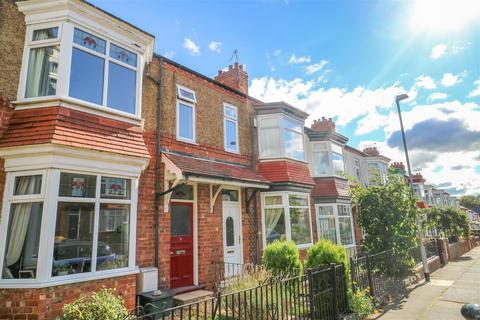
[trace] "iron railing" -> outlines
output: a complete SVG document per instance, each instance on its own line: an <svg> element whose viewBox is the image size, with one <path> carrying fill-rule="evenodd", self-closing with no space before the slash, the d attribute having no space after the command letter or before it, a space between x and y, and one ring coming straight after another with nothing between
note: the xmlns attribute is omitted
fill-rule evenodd
<svg viewBox="0 0 480 320"><path fill-rule="evenodd" d="M312 270L306 270L302 275L280 279L276 277L270 277L261 284L255 287L228 293L217 292L215 296L204 300L163 310L157 310L146 315L143 308L137 308L136 319L169 319L174 320L192 319L196 320L203 319L237 319L241 320L254 319L264 320L277 319L307 319L330 320L340 319L340 316L348 312L348 307L346 290L345 269L342 265L333 265L333 264Z"/></svg>

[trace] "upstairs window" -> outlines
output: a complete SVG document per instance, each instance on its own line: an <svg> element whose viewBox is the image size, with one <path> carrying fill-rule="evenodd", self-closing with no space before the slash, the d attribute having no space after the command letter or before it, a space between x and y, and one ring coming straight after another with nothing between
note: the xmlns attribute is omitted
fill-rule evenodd
<svg viewBox="0 0 480 320"><path fill-rule="evenodd" d="M361 164L360 160L355 158L354 161L354 166L355 174L356 178L360 181L362 181L361 172Z"/></svg>
<svg viewBox="0 0 480 320"><path fill-rule="evenodd" d="M138 115L139 91L140 93L141 56L119 43L115 43L105 36L94 34L81 28L76 27L71 23L64 22L51 26L45 25L36 28L29 25L27 36L27 43L25 51L25 66L22 72L22 80L19 92L19 100L51 96L78 99L73 102L80 105L84 101L86 106L113 110L128 114Z"/></svg>
<svg viewBox="0 0 480 320"><path fill-rule="evenodd" d="M45 28L34 30L29 42L27 76L25 90L25 97L30 98L56 95L58 72L58 66L60 51L59 26L55 27Z"/></svg>
<svg viewBox="0 0 480 320"><path fill-rule="evenodd" d="M344 163L343 150L341 146L328 142L313 142L312 145L312 169L314 176L344 176Z"/></svg>
<svg viewBox="0 0 480 320"><path fill-rule="evenodd" d="M132 52L98 37L79 29L75 28L74 32L72 54L70 79L69 92L69 96L132 114L135 114L136 96L137 55Z"/></svg>
<svg viewBox="0 0 480 320"><path fill-rule="evenodd" d="M313 162L312 164L314 176L323 176L330 175L331 173L330 159L329 154L328 147L327 143L314 143L312 146L312 157Z"/></svg>
<svg viewBox="0 0 480 320"><path fill-rule="evenodd" d="M261 117L258 119L259 125L259 137L260 157L263 158L288 157L297 160L305 160L303 130L303 125L300 123L282 116L275 117Z"/></svg>
<svg viewBox="0 0 480 320"><path fill-rule="evenodd" d="M193 143L195 142L195 105L196 97L194 91L181 86L177 86L177 105L176 118L177 120L176 125L177 129L176 131L177 139L180 140Z"/></svg>
<svg viewBox="0 0 480 320"><path fill-rule="evenodd" d="M225 150L233 152L239 152L238 139L238 129L237 108L229 105L224 105L224 144Z"/></svg>
<svg viewBox="0 0 480 320"><path fill-rule="evenodd" d="M331 145L332 153L332 162L333 174L337 176L341 176L344 175L345 168L344 165L344 160L342 147L332 143Z"/></svg>

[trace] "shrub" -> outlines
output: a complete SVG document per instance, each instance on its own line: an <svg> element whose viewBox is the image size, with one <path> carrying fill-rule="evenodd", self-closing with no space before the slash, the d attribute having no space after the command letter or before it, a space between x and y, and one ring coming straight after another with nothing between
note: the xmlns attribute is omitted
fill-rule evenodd
<svg viewBox="0 0 480 320"><path fill-rule="evenodd" d="M121 319L130 320L135 319L130 316L124 304L124 302L116 293L114 289L102 289L101 291L82 297L70 304L65 304L63 308L63 315L60 320L116 320Z"/></svg>
<svg viewBox="0 0 480 320"><path fill-rule="evenodd" d="M279 241L277 240L270 244L265 247L262 258L262 265L273 275L283 275L287 274L292 275L300 275L302 271L302 264L301 264L299 252L294 242L290 241Z"/></svg>
<svg viewBox="0 0 480 320"><path fill-rule="evenodd" d="M339 265L337 264L342 264L345 268L346 274L349 274L349 263L346 252L344 246L335 244L329 240L323 239L308 249L306 261L305 266L307 268L315 268L324 265L333 263Z"/></svg>
<svg viewBox="0 0 480 320"><path fill-rule="evenodd" d="M373 313L374 309L373 299L370 297L368 289L362 290L357 290L354 294L350 294L350 300L349 304L353 313L355 314L358 320L363 320L367 319L369 315Z"/></svg>
<svg viewBox="0 0 480 320"><path fill-rule="evenodd" d="M448 238L453 237L458 238L463 237L464 239L468 239L470 235L470 224L469 219L466 213L462 210L457 208L451 207L440 208L438 207L433 207L431 208L424 209L424 213L426 213L427 219L425 227L436 230L444 237Z"/></svg>

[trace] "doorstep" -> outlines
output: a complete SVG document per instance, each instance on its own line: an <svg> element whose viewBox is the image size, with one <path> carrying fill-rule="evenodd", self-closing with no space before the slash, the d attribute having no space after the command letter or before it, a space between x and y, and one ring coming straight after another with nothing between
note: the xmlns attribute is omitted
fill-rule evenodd
<svg viewBox="0 0 480 320"><path fill-rule="evenodd" d="M183 293L175 295L173 298L174 299L174 303L176 306L181 305L183 305L200 301L206 298L211 297L214 293L211 291L206 290L202 289L198 289L200 290L196 290Z"/></svg>

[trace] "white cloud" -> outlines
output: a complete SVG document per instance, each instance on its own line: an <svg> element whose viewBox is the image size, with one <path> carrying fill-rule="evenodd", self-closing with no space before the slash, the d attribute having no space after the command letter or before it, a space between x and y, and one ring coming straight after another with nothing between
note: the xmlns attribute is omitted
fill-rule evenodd
<svg viewBox="0 0 480 320"><path fill-rule="evenodd" d="M406 91L406 90L396 83L388 87L383 87L373 90L359 86L351 90L335 87L327 89L318 86L318 82L312 80L306 81L298 78L293 80L277 79L266 77L253 79L249 91L250 95L263 101L269 102L276 101L285 101L311 114L307 122L308 124L323 116L335 118L337 125L342 126L349 124L356 118L368 116L370 120L360 122L356 132L362 134L370 132L379 128L383 127L386 117L379 114L390 109L394 106L393 100L395 96ZM410 89L409 94L413 99L417 93Z"/></svg>
<svg viewBox="0 0 480 320"><path fill-rule="evenodd" d="M446 44L438 44L432 48L430 57L433 59L438 59L444 55L445 55L446 52L448 47Z"/></svg>
<svg viewBox="0 0 480 320"><path fill-rule="evenodd" d="M469 93L468 96L469 97L475 97L480 96L480 79L474 82L474 85L476 85L476 88Z"/></svg>
<svg viewBox="0 0 480 320"><path fill-rule="evenodd" d="M429 95L428 100L430 101L439 100L443 100L447 98L448 97L446 93L440 92L436 92L438 93L433 93Z"/></svg>
<svg viewBox="0 0 480 320"><path fill-rule="evenodd" d="M442 78L441 82L443 86L448 87L455 85L462 82L464 77L468 74L466 73L468 72L464 71L460 73L456 75L455 75L451 73L445 73Z"/></svg>
<svg viewBox="0 0 480 320"><path fill-rule="evenodd" d="M415 78L415 83L418 87L422 87L426 89L435 89L436 87L434 80L430 77L428 76L422 75Z"/></svg>
<svg viewBox="0 0 480 320"><path fill-rule="evenodd" d="M168 51L164 53L164 56L169 59L171 59L175 56L175 52L173 51Z"/></svg>
<svg viewBox="0 0 480 320"><path fill-rule="evenodd" d="M222 43L217 41L212 41L208 46L209 49L214 52L221 52L221 49Z"/></svg>
<svg viewBox="0 0 480 320"><path fill-rule="evenodd" d="M279 49L278 49L274 51L273 54L275 56L279 56L280 55L282 51Z"/></svg>
<svg viewBox="0 0 480 320"><path fill-rule="evenodd" d="M321 60L319 63L313 64L306 67L305 68L305 72L310 75L319 71L329 62L325 60Z"/></svg>
<svg viewBox="0 0 480 320"><path fill-rule="evenodd" d="M184 40L183 47L188 50L191 55L200 55L200 49L198 45L192 40L189 38L185 38Z"/></svg>
<svg viewBox="0 0 480 320"><path fill-rule="evenodd" d="M289 62L289 64L298 64L307 63L311 62L311 57L309 56L302 56L296 57L296 55L294 54L290 57Z"/></svg>

